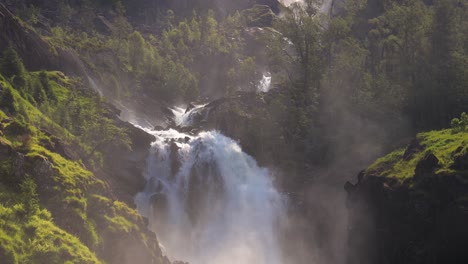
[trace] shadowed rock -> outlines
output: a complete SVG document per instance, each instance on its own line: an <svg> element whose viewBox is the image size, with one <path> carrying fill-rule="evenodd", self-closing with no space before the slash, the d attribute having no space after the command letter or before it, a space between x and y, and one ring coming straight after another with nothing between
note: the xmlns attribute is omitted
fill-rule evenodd
<svg viewBox="0 0 468 264"><path fill-rule="evenodd" d="M440 167L439 159L432 153L428 153L424 158L420 160L415 169L415 177L419 177L434 172L434 170Z"/></svg>
<svg viewBox="0 0 468 264"><path fill-rule="evenodd" d="M404 156L403 154L403 159L407 161L412 159L413 155L423 150L424 148L420 143L418 139L413 139L410 143L405 151Z"/></svg>

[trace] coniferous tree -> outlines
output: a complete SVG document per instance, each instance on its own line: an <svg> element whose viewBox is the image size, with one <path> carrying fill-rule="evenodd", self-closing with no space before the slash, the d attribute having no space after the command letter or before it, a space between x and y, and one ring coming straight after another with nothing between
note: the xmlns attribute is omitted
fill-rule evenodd
<svg viewBox="0 0 468 264"><path fill-rule="evenodd" d="M13 47L9 46L3 53L3 56L0 62L0 70L3 75L8 78L11 78L15 76L19 77L24 78L25 74L25 68L21 59L18 54Z"/></svg>

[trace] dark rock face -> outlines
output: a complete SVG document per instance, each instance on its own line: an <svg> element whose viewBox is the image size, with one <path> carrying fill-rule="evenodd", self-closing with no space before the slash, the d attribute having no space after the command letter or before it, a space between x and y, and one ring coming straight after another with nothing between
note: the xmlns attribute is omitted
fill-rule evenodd
<svg viewBox="0 0 468 264"><path fill-rule="evenodd" d="M181 163L180 158L178 152L180 148L177 145L174 140L173 140L170 145L170 156L169 154L171 172L173 173L177 173L179 170L181 166Z"/></svg>
<svg viewBox="0 0 468 264"><path fill-rule="evenodd" d="M71 75L83 74L84 68L77 58L74 52L67 50L57 49L54 54L48 43L43 40L39 35L32 30L22 25L18 19L4 5L0 3L0 50L3 50L12 44L22 58L25 65L28 70L40 70L44 69L53 70L60 70Z"/></svg>
<svg viewBox="0 0 468 264"><path fill-rule="evenodd" d="M214 204L222 199L224 191L224 183L218 168L217 168L216 164L202 162L194 164L191 170L187 191L187 201L186 199L188 213L190 220L195 226L199 220L203 217L203 215L212 210ZM204 147L200 145L199 147Z"/></svg>
<svg viewBox="0 0 468 264"><path fill-rule="evenodd" d="M253 113L265 108L265 101L255 93L240 93L239 95L229 98L224 98L216 100L205 106L205 110L200 112L207 112L206 119L204 120L194 119L194 127L199 127L205 130L210 130L215 129L220 131L225 135L239 141L244 151L251 155L256 157L257 160L262 160L259 150L254 142L252 142L254 134L252 130L255 120L253 120ZM242 112L238 111L240 108Z"/></svg>
<svg viewBox="0 0 468 264"><path fill-rule="evenodd" d="M415 169L415 177L421 177L431 173L437 168L440 167L439 159L433 154L432 153L428 153L424 158L419 161Z"/></svg>
<svg viewBox="0 0 468 264"><path fill-rule="evenodd" d="M34 68L38 69L40 66L45 67L50 66L54 63L50 60L55 57L48 49L48 45L40 39L40 37L31 30L24 28L11 12L2 4L0 4L0 49L4 49L14 42L18 49L17 50L23 58L31 58L24 61L24 62L28 68ZM31 49L31 47L35 47L35 49Z"/></svg>
<svg viewBox="0 0 468 264"><path fill-rule="evenodd" d="M186 109L185 112L185 113L189 113L188 112L195 108L195 104L194 106L191 102Z"/></svg>
<svg viewBox="0 0 468 264"><path fill-rule="evenodd" d="M283 155L287 155L290 147L285 141L281 128L278 124L278 120L271 117L271 111L282 111L275 106L277 102L286 98L284 89L275 88L266 93L240 92L233 96L216 100L193 112L191 117L192 123L190 126L177 128L180 132L196 134L201 131L217 130L226 136L235 139L240 145L243 151L254 157L260 165L276 169L280 169L288 165Z"/></svg>
<svg viewBox="0 0 468 264"><path fill-rule="evenodd" d="M421 163L420 171L426 172L418 178L414 178L401 183L394 179L370 175L365 176L354 186L347 184L349 216L349 264L386 263L468 263L468 253L465 249L468 238L468 216L467 203L464 197L468 194L468 185L466 179L462 179L460 172L450 175L438 175L428 171L437 164L435 156L428 155Z"/></svg>
<svg viewBox="0 0 468 264"><path fill-rule="evenodd" d="M133 149L129 150L121 147L109 146L104 152L108 161L103 171L99 172L101 177L105 177L110 183L115 195L129 205L133 206L133 199L134 195L143 189L146 183L143 175L146 167L146 158L148 155L151 144L155 139L152 135L148 134L144 131L135 127L129 123L123 121L115 120L123 127L127 130L131 140Z"/></svg>
<svg viewBox="0 0 468 264"><path fill-rule="evenodd" d="M464 148L465 147L461 146L454 152L454 161L452 166L451 167L452 169L459 170L467 170L468 168L468 151L465 151L464 153Z"/></svg>

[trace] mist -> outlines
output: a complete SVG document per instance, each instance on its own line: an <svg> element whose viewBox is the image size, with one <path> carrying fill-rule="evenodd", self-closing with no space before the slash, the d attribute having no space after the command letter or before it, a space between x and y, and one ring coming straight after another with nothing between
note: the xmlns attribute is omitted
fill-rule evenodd
<svg viewBox="0 0 468 264"><path fill-rule="evenodd" d="M467 217L468 104L466 3L456 0L367 1L219 0L120 0L114 1L0 0L0 191L0 258L2 263L183 264L283 264L466 263L465 243L468 236Z"/></svg>

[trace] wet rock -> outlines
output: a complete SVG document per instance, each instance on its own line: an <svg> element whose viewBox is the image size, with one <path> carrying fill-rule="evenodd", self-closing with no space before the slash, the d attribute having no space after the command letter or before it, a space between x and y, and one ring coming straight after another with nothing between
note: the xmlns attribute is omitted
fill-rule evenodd
<svg viewBox="0 0 468 264"><path fill-rule="evenodd" d="M169 153L170 165L172 175L175 175L179 170L181 166L181 164L179 154L179 149L180 149L175 142L175 140L172 140L169 148L170 154Z"/></svg>
<svg viewBox="0 0 468 264"><path fill-rule="evenodd" d="M185 113L187 113L196 107L196 106L191 103L187 106L187 107L185 111Z"/></svg>
<svg viewBox="0 0 468 264"><path fill-rule="evenodd" d="M108 177L109 183L117 197L128 204L132 205L134 202L133 196L144 188L146 181L143 175L146 167L146 160L152 143L156 138L142 130L124 121L116 120L118 125L126 130L131 141L131 149L115 145L108 145L102 150L107 161L105 168L100 173L107 175L112 175L112 177Z"/></svg>
<svg viewBox="0 0 468 264"><path fill-rule="evenodd" d="M163 130L176 129L177 129L177 125L174 119L173 118L169 118L167 119L166 120L166 124L167 124L165 129Z"/></svg>
<svg viewBox="0 0 468 264"><path fill-rule="evenodd" d="M168 118L172 119L174 118L174 114L172 110L168 107L164 106L161 106L160 111Z"/></svg>

